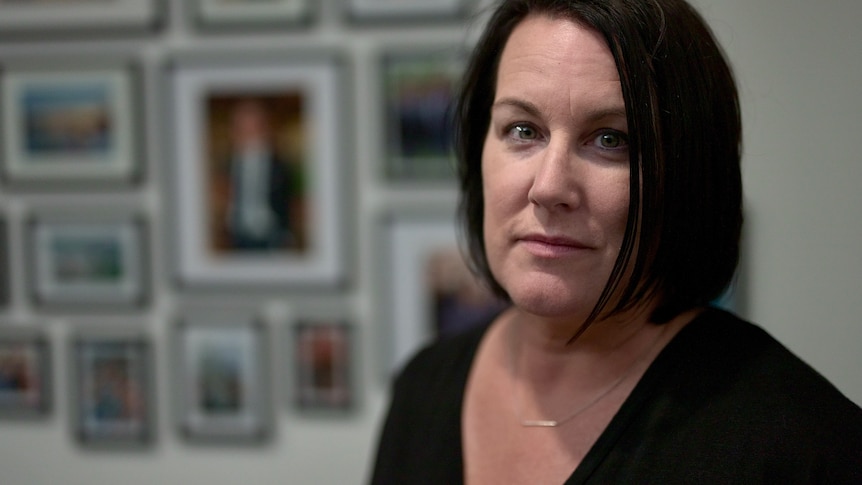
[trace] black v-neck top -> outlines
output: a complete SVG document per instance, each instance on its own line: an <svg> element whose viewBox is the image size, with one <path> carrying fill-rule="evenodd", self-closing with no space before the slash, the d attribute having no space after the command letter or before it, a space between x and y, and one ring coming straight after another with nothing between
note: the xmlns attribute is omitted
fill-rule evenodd
<svg viewBox="0 0 862 485"><path fill-rule="evenodd" d="M708 309L680 331L653 362L566 484L678 484L819 483L862 485L862 409L763 330L722 310ZM382 431L371 480L372 485L407 484L453 485L463 483L461 412L467 378L486 326L429 346L414 356L395 380L391 405Z"/></svg>

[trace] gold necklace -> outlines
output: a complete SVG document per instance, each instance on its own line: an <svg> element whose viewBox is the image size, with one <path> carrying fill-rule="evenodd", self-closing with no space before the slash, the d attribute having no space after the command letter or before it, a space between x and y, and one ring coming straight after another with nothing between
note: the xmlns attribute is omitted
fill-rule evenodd
<svg viewBox="0 0 862 485"><path fill-rule="evenodd" d="M527 419L522 417L521 403L517 390L513 394L513 410L516 418L520 423L522 427L534 427L547 428L560 426L570 421L600 401L618 387L651 352L661 338L663 332L659 332L656 338L638 358L616 379L590 400L562 418L556 419ZM513 377L516 381L518 373L517 358L514 348L515 346L515 340L513 337L509 352Z"/></svg>

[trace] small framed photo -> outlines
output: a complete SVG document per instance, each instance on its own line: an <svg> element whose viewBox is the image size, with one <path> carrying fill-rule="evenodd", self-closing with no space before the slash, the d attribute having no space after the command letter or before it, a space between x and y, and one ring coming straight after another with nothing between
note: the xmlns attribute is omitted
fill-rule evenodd
<svg viewBox="0 0 862 485"><path fill-rule="evenodd" d="M141 306L147 300L147 279L145 271L145 224L141 217L131 214L59 213L34 215L29 224L29 247L32 251L31 292L34 302L41 306L67 308L103 306L107 309Z"/></svg>
<svg viewBox="0 0 862 485"><path fill-rule="evenodd" d="M4 325L0 327L0 417L13 419L36 418L46 417L52 405L51 380L51 353L48 338L42 331L29 327Z"/></svg>
<svg viewBox="0 0 862 485"><path fill-rule="evenodd" d="M162 19L162 0L6 0L0 2L0 36L17 35L54 35L60 33L86 33L109 32L121 33L140 32L154 29Z"/></svg>
<svg viewBox="0 0 862 485"><path fill-rule="evenodd" d="M412 212L389 213L382 230L384 240L381 248L383 253L382 272L387 278L383 285L382 303L385 313L391 350L387 368L388 372L398 371L418 349L437 339L456 334L487 323L507 306L487 289L468 268L459 249L454 213Z"/></svg>
<svg viewBox="0 0 862 485"><path fill-rule="evenodd" d="M0 158L0 172L12 187L34 185L47 185L52 187L85 186L121 186L134 182L140 173L138 138L141 126L138 117L138 70L132 61L107 61L93 60L72 64L62 60L52 62L44 59L39 63L6 63L0 76L0 122L4 141Z"/></svg>
<svg viewBox="0 0 862 485"><path fill-rule="evenodd" d="M465 63L465 54L459 47L406 51L389 51L383 57L382 66L385 107L386 178L391 181L454 181L456 174L453 147L453 128L454 102Z"/></svg>
<svg viewBox="0 0 862 485"><path fill-rule="evenodd" d="M209 442L249 443L260 442L268 438L271 432L271 397L269 377L269 360L267 328L258 320L238 318L232 321L221 316L210 319L201 317L183 320L177 327L177 353L179 425L182 435L190 441Z"/></svg>
<svg viewBox="0 0 862 485"><path fill-rule="evenodd" d="M74 434L82 445L92 447L145 446L154 443L155 423L155 405L152 367L153 361L150 341L144 335L126 335L86 331L73 336L71 353L74 373L73 386L73 426Z"/></svg>
<svg viewBox="0 0 862 485"><path fill-rule="evenodd" d="M347 0L348 16L354 20L359 21L387 21L410 20L417 21L457 19L465 16L469 12L471 0Z"/></svg>
<svg viewBox="0 0 862 485"><path fill-rule="evenodd" d="M275 29L280 28L286 29L306 24L311 20L314 14L312 0L194 0L188 4L193 9L191 15L197 26L203 29L230 29L267 27Z"/></svg>
<svg viewBox="0 0 862 485"><path fill-rule="evenodd" d="M344 411L350 408L354 400L352 381L352 347L350 326L344 322L328 320L304 320L295 325L294 356L296 375L295 398L299 409L307 411Z"/></svg>
<svg viewBox="0 0 862 485"><path fill-rule="evenodd" d="M325 287L340 284L345 278L342 179L349 164L342 158L344 90L341 80L341 62L333 56L283 57L228 56L223 53L214 58L178 58L167 71L173 94L175 162L174 188L176 209L177 275L181 283L190 286L264 287L290 285Z"/></svg>

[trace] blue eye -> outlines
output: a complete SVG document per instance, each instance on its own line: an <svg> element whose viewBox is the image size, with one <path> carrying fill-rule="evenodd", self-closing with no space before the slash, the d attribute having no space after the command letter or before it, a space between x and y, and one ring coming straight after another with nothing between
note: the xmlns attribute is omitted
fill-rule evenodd
<svg viewBox="0 0 862 485"><path fill-rule="evenodd" d="M599 135L596 140L600 147L607 149L621 149L627 147L627 143L628 143L626 135L618 132L606 132Z"/></svg>
<svg viewBox="0 0 862 485"><path fill-rule="evenodd" d="M509 131L510 135L519 140L533 140L537 138L538 134L535 129L534 129L528 125L520 124L512 127Z"/></svg>

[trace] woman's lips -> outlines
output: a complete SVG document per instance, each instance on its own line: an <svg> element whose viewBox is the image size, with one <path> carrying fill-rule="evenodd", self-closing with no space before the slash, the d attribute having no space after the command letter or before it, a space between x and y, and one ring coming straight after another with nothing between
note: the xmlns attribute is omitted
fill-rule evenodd
<svg viewBox="0 0 862 485"><path fill-rule="evenodd" d="M568 256L591 248L588 245L576 239L558 236L551 236L539 234L529 234L518 239L518 242L529 252L535 256L545 258L554 258Z"/></svg>

